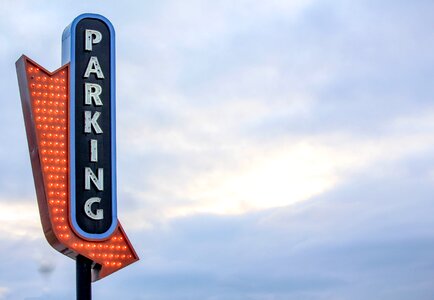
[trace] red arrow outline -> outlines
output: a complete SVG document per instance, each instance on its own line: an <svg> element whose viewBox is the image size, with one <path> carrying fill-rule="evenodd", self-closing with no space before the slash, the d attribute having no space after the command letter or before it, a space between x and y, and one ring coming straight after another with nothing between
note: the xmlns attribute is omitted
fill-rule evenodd
<svg viewBox="0 0 434 300"><path fill-rule="evenodd" d="M84 256L93 261L92 272L92 282L101 279L138 260L138 256L119 222L116 230L108 239L101 241L93 241L84 239L75 233L69 221L69 155L69 123L69 63L53 72L47 70L23 54L16 63L16 67L30 155L41 221L45 236L50 245L58 251L74 259L79 255Z"/></svg>

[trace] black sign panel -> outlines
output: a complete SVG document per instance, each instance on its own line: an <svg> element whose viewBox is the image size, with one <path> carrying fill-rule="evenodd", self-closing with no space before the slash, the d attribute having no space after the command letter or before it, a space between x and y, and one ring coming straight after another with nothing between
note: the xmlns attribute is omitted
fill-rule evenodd
<svg viewBox="0 0 434 300"><path fill-rule="evenodd" d="M71 146L71 151L75 151L75 161L70 160L75 170L75 187L75 203L71 207L75 212L75 221L73 218L73 225L78 226L78 231L86 237L100 236L104 237L110 230L117 219L115 214L116 208L114 173L114 140L114 126L112 122L114 118L114 94L113 69L114 43L110 28L103 19L85 18L73 25L72 43L71 64L74 74L74 86L70 86L75 99L75 107L71 107L75 116L75 125L71 125L71 135L74 134L75 144Z"/></svg>

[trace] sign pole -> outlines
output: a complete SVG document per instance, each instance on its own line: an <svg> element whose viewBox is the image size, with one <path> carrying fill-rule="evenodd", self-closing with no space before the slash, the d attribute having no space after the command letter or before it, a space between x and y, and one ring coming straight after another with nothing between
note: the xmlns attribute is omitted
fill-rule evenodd
<svg viewBox="0 0 434 300"><path fill-rule="evenodd" d="M76 288L77 300L92 300L91 287L91 271L92 261L81 255L78 255L76 261Z"/></svg>

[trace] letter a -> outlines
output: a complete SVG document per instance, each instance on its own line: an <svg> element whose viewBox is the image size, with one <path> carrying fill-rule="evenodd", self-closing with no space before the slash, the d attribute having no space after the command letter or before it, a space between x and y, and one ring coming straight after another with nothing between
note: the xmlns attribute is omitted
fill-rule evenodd
<svg viewBox="0 0 434 300"><path fill-rule="evenodd" d="M104 78L104 76L97 57L95 56L91 56L87 67L84 76L84 78L89 78L89 77L91 73L95 73L97 78L102 79Z"/></svg>

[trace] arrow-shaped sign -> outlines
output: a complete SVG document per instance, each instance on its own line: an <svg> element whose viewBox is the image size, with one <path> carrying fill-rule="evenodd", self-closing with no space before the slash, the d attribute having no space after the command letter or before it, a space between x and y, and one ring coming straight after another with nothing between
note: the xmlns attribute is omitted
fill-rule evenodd
<svg viewBox="0 0 434 300"><path fill-rule="evenodd" d="M30 155L42 225L47 240L58 251L74 259L81 255L92 261L92 281L98 280L134 262L139 259L117 218L116 209L115 153L114 116L114 87L109 85L114 83L114 66L100 66L97 55L103 53L107 48L101 41L108 40L108 53L114 56L113 40L114 36L108 31L101 33L101 22L106 25L107 19L97 15L80 15L68 29L73 31L70 37L82 40L80 46L70 40L68 46L77 47L84 45L85 56L80 57L86 61L77 61L75 57L70 57L70 62L51 73L24 55L16 63L17 72ZM81 170L76 169L86 163L86 158L89 164ZM103 91L103 87L108 87L111 92ZM77 74L81 69L88 74ZM109 58L108 63L114 64L114 60ZM81 125L84 129L76 130ZM84 92L80 94L81 88Z"/></svg>

